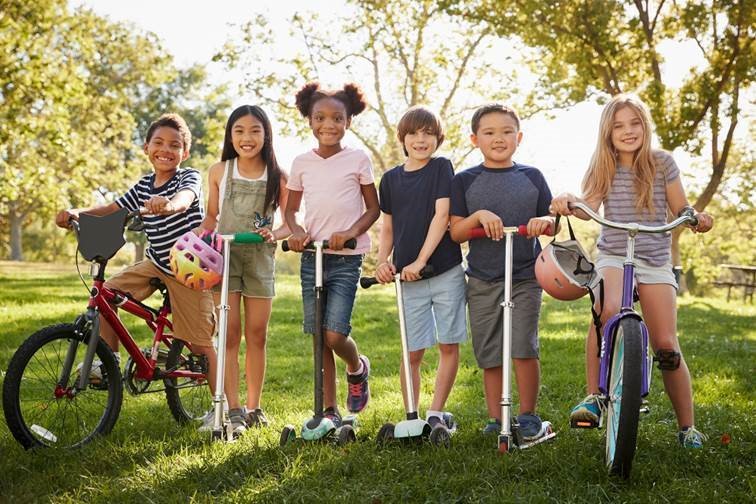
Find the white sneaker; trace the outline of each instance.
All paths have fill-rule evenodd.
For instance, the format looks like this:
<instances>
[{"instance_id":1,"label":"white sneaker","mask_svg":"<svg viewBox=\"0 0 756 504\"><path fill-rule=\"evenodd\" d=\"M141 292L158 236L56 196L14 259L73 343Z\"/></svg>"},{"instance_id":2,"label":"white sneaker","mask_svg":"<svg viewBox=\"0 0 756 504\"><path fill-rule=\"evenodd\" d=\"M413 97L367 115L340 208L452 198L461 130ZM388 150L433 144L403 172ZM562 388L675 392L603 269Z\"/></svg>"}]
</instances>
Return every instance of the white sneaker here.
<instances>
[{"instance_id":1,"label":"white sneaker","mask_svg":"<svg viewBox=\"0 0 756 504\"><path fill-rule=\"evenodd\" d=\"M89 382L93 384L97 384L101 383L103 379L102 370L102 362L96 358L92 363L89 375ZM81 373L81 369L83 366L83 362L78 364L76 371L77 375Z\"/></svg>"}]
</instances>

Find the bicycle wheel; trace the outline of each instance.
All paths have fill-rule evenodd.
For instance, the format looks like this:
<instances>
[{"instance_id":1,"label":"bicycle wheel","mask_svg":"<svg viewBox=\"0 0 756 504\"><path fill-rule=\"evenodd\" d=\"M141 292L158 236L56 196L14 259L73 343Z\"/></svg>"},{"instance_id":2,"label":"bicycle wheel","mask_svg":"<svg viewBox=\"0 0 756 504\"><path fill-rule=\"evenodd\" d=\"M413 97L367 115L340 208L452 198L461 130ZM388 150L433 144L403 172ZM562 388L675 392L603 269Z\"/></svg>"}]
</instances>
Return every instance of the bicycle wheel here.
<instances>
[{"instance_id":1,"label":"bicycle wheel","mask_svg":"<svg viewBox=\"0 0 756 504\"><path fill-rule=\"evenodd\" d=\"M89 330L77 335L73 324L61 324L42 329L31 336L22 344L11 359L3 387L3 404L6 421L11 432L18 442L27 449L41 446L61 448L72 448L81 446L91 441L95 436L109 434L119 415L122 401L121 374L113 352L101 339L98 343L95 358L101 362L99 370L101 378L91 382L85 390L76 391L75 385L79 377L77 365L83 362L89 336ZM72 341L79 341L68 381L64 388L59 383L64 363Z\"/></svg>"},{"instance_id":2,"label":"bicycle wheel","mask_svg":"<svg viewBox=\"0 0 756 504\"><path fill-rule=\"evenodd\" d=\"M640 320L632 318L625 318L620 321L615 337L612 357L607 404L606 463L611 474L619 475L625 478L629 477L636 446L640 404L641 406L641 371L642 361Z\"/></svg>"},{"instance_id":3,"label":"bicycle wheel","mask_svg":"<svg viewBox=\"0 0 756 504\"><path fill-rule=\"evenodd\" d=\"M166 370L174 369L202 373L202 378L164 378L166 398L169 408L176 421L182 424L199 420L205 415L212 406L212 396L207 382L208 368L207 359L201 355L192 354L184 342L176 338L172 344L166 360Z\"/></svg>"}]
</instances>

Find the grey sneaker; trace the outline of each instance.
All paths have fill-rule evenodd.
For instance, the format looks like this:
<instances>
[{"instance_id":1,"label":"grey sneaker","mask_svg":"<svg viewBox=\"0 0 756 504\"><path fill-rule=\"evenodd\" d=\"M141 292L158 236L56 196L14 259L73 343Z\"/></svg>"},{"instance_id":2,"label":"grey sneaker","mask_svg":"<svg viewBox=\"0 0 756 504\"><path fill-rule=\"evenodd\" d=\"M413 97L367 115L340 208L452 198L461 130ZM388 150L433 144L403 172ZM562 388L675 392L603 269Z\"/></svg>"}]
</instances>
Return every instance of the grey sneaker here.
<instances>
[{"instance_id":1,"label":"grey sneaker","mask_svg":"<svg viewBox=\"0 0 756 504\"><path fill-rule=\"evenodd\" d=\"M247 412L245 419L248 427L267 427L269 422L265 414L261 408L254 408L256 409Z\"/></svg>"},{"instance_id":2,"label":"grey sneaker","mask_svg":"<svg viewBox=\"0 0 756 504\"><path fill-rule=\"evenodd\" d=\"M444 418L440 418L436 415L428 417L427 421L431 428L433 428L440 423L444 422L443 423L447 429L451 432L455 432L457 429L457 424L452 414L448 412L443 412L442 417Z\"/></svg>"},{"instance_id":3,"label":"grey sneaker","mask_svg":"<svg viewBox=\"0 0 756 504\"><path fill-rule=\"evenodd\" d=\"M494 418L490 418L487 423L482 430L483 434L498 435L501 431L501 420Z\"/></svg>"},{"instance_id":4,"label":"grey sneaker","mask_svg":"<svg viewBox=\"0 0 756 504\"><path fill-rule=\"evenodd\" d=\"M234 435L239 435L244 433L247 429L247 424L245 418L245 411L241 408L236 408L228 410L228 418Z\"/></svg>"},{"instance_id":5,"label":"grey sneaker","mask_svg":"<svg viewBox=\"0 0 756 504\"><path fill-rule=\"evenodd\" d=\"M544 424L539 416L532 413L525 413L518 415L517 420L519 426L519 430L524 440L529 441L537 439L546 434Z\"/></svg>"}]
</instances>

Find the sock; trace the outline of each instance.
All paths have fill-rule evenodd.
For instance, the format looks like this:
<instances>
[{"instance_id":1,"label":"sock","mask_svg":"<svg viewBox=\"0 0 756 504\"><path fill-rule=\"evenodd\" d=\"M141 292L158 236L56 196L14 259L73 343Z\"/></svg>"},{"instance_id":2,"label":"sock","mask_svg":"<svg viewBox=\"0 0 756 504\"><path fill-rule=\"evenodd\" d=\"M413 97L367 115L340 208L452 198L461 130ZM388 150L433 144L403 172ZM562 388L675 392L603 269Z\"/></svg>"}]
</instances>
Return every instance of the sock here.
<instances>
[{"instance_id":1,"label":"sock","mask_svg":"<svg viewBox=\"0 0 756 504\"><path fill-rule=\"evenodd\" d=\"M361 375L364 371L364 364L362 360L363 359L359 359L360 364L358 370L354 372L347 371L348 374L354 376Z\"/></svg>"},{"instance_id":2,"label":"sock","mask_svg":"<svg viewBox=\"0 0 756 504\"><path fill-rule=\"evenodd\" d=\"M426 421L431 418L429 417L435 416L440 419L443 419L443 413L442 411L428 410L426 412Z\"/></svg>"}]
</instances>

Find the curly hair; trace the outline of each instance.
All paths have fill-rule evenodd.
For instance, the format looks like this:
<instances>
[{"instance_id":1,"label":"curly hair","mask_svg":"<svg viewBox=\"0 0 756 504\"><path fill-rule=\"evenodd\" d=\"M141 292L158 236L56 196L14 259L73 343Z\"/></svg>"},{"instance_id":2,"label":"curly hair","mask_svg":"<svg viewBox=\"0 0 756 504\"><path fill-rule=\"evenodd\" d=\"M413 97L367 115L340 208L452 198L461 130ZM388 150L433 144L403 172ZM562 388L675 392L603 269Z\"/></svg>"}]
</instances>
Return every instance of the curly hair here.
<instances>
[{"instance_id":1,"label":"curly hair","mask_svg":"<svg viewBox=\"0 0 756 504\"><path fill-rule=\"evenodd\" d=\"M160 127L169 127L175 129L179 134L182 140L184 150L188 152L191 148L192 138L189 128L186 122L179 114L173 113L167 113L162 115L156 120L150 124L146 133L145 143L149 143L156 130Z\"/></svg>"},{"instance_id":2,"label":"curly hair","mask_svg":"<svg viewBox=\"0 0 756 504\"><path fill-rule=\"evenodd\" d=\"M326 98L332 98L341 102L345 107L347 114L350 118L359 114L365 110L367 102L361 89L356 83L346 83L341 90L328 90L322 89L317 81L312 81L304 85L297 93L295 97L297 108L303 117L309 117L315 103L320 100Z\"/></svg>"}]
</instances>

